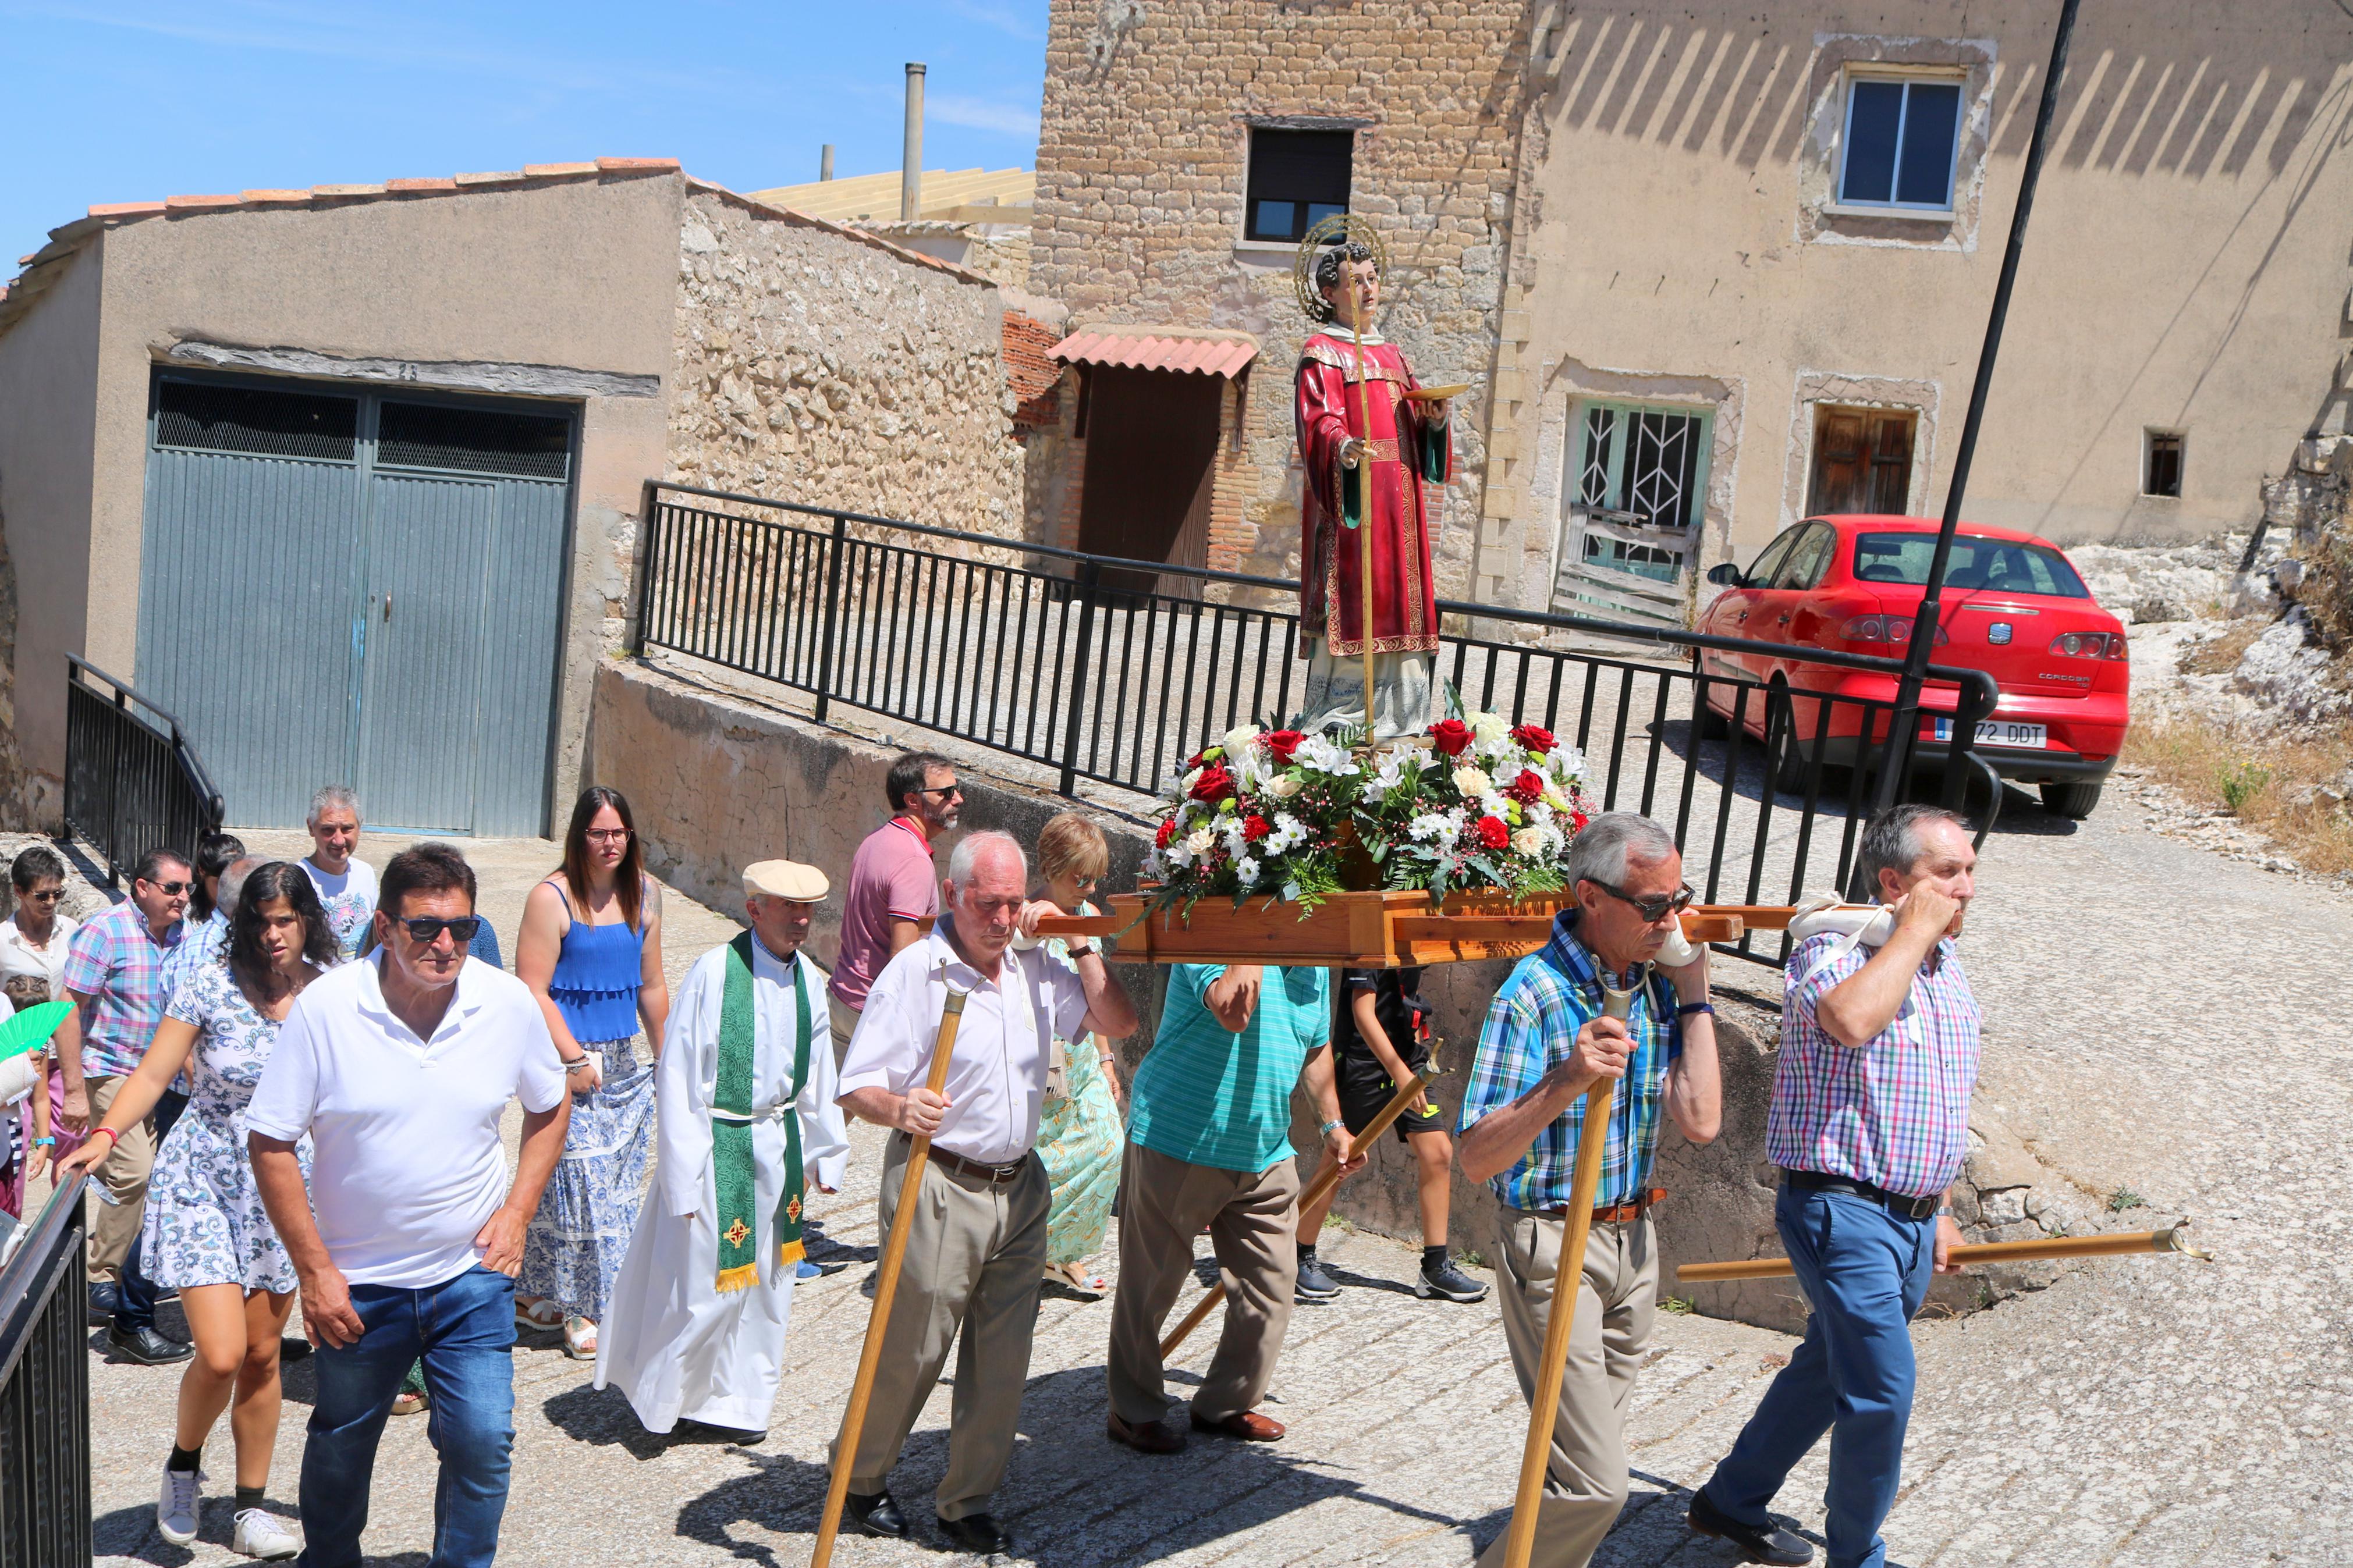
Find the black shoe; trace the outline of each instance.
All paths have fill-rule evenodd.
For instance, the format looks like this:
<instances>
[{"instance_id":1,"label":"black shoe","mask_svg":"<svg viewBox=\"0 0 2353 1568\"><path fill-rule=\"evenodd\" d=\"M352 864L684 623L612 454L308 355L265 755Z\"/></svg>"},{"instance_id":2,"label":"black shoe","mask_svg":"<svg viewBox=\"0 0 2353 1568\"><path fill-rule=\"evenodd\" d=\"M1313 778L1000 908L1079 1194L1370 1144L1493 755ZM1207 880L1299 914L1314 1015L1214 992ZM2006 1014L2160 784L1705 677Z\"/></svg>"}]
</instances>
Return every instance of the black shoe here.
<instances>
[{"instance_id":1,"label":"black shoe","mask_svg":"<svg viewBox=\"0 0 2353 1568\"><path fill-rule=\"evenodd\" d=\"M1310 1257L1302 1257L1299 1261L1294 1290L1294 1300L1300 1303L1317 1303L1327 1302L1336 1298L1341 1288L1324 1268L1319 1259Z\"/></svg>"},{"instance_id":2,"label":"black shoe","mask_svg":"<svg viewBox=\"0 0 2353 1568\"><path fill-rule=\"evenodd\" d=\"M677 1423L670 1436L675 1443L722 1443L755 1447L767 1440L767 1430L739 1429L681 1417Z\"/></svg>"},{"instance_id":3,"label":"black shoe","mask_svg":"<svg viewBox=\"0 0 2353 1568\"><path fill-rule=\"evenodd\" d=\"M1708 1500L1703 1489L1694 1493L1688 1508L1687 1523L1694 1532L1728 1542L1747 1560L1787 1568L1810 1563L1814 1554L1810 1544L1791 1532L1778 1528L1769 1519L1760 1527L1750 1527L1728 1518Z\"/></svg>"},{"instance_id":4,"label":"black shoe","mask_svg":"<svg viewBox=\"0 0 2353 1568\"><path fill-rule=\"evenodd\" d=\"M169 1339L152 1327L144 1327L130 1332L110 1328L106 1342L114 1352L129 1361L144 1365L168 1364L189 1360L193 1354L192 1344Z\"/></svg>"},{"instance_id":5,"label":"black shoe","mask_svg":"<svg viewBox=\"0 0 2353 1568\"><path fill-rule=\"evenodd\" d=\"M313 1347L306 1337L280 1337L280 1355L281 1364L293 1363L306 1358L313 1353Z\"/></svg>"},{"instance_id":6,"label":"black shoe","mask_svg":"<svg viewBox=\"0 0 2353 1568\"><path fill-rule=\"evenodd\" d=\"M89 1287L87 1310L89 1321L94 1324L111 1324L121 1305L120 1287L111 1281L92 1282Z\"/></svg>"},{"instance_id":7,"label":"black shoe","mask_svg":"<svg viewBox=\"0 0 2353 1568\"><path fill-rule=\"evenodd\" d=\"M1489 1286L1464 1273L1450 1258L1434 1271L1425 1268L1419 1273L1414 1289L1415 1296L1424 1299L1440 1299L1460 1303L1474 1303L1483 1300L1489 1293Z\"/></svg>"},{"instance_id":8,"label":"black shoe","mask_svg":"<svg viewBox=\"0 0 2353 1568\"><path fill-rule=\"evenodd\" d=\"M889 1539L905 1539L908 1533L905 1520L886 1491L868 1496L848 1492L845 1501L845 1518L856 1529L870 1536Z\"/></svg>"},{"instance_id":9,"label":"black shoe","mask_svg":"<svg viewBox=\"0 0 2353 1568\"><path fill-rule=\"evenodd\" d=\"M979 1512L954 1520L941 1519L941 1527L951 1542L965 1551L982 1555L1008 1552L1012 1548L1011 1539L987 1512Z\"/></svg>"}]
</instances>

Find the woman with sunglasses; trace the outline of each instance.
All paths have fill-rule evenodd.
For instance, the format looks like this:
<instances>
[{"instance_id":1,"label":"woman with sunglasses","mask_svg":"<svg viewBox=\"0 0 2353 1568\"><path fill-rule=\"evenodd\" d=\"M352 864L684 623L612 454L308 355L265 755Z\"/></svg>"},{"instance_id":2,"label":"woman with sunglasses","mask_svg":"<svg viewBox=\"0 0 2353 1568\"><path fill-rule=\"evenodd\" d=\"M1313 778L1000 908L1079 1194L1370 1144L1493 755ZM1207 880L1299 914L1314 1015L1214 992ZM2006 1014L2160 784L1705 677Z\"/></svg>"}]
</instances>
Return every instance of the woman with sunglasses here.
<instances>
[{"instance_id":1,"label":"woman with sunglasses","mask_svg":"<svg viewBox=\"0 0 2353 1568\"><path fill-rule=\"evenodd\" d=\"M65 863L52 851L37 844L18 852L10 867L10 881L16 896L16 911L0 925L0 982L20 978L38 978L42 984L41 1002L63 996L62 975L78 922L63 912ZM46 1081L46 1091L37 1088L19 1109L22 1153L9 1179L9 1192L17 1205L7 1212L20 1214L26 1184L34 1167L79 1147L82 1134L65 1126L63 1078L51 1049L42 1048L33 1065L37 1081Z\"/></svg>"},{"instance_id":2,"label":"woman with sunglasses","mask_svg":"<svg viewBox=\"0 0 2353 1568\"><path fill-rule=\"evenodd\" d=\"M177 1426L156 1512L159 1531L172 1544L185 1546L195 1537L202 1447L224 1408L229 1408L237 1456L233 1550L267 1560L294 1555L301 1542L261 1506L280 1416L280 1348L298 1286L295 1267L267 1215L250 1168L244 1114L286 1017L310 980L340 961L340 947L310 879L291 863L269 862L251 871L232 917L224 956L200 965L174 994L143 1058L82 1147L59 1163L60 1181L103 1160L122 1130L144 1119L185 1065L193 1068L195 1089L188 1109L163 1142L150 1178L142 1240L142 1265L157 1287L176 1288L195 1346L179 1394Z\"/></svg>"},{"instance_id":3,"label":"woman with sunglasses","mask_svg":"<svg viewBox=\"0 0 2353 1568\"><path fill-rule=\"evenodd\" d=\"M575 1100L565 1148L528 1229L515 1300L519 1326L543 1330L562 1326L565 1353L577 1361L596 1359L597 1325L606 1315L617 1273L641 1209L653 1134L654 1073L670 1007L661 956L659 886L644 875L628 803L617 791L596 785L582 792L570 819L562 868L530 892L518 941L516 973L536 997L556 1045ZM641 1020L650 1051L640 1063L631 1044Z\"/></svg>"}]
</instances>

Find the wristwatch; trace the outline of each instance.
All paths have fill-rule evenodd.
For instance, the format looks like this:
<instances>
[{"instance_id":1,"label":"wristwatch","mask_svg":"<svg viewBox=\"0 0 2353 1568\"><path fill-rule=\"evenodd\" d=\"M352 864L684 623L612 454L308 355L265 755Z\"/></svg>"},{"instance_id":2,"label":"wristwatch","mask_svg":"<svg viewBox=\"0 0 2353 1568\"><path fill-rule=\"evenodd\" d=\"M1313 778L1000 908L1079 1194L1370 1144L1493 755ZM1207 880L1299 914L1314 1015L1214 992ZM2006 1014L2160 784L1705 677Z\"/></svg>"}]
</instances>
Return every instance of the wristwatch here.
<instances>
[{"instance_id":1,"label":"wristwatch","mask_svg":"<svg viewBox=\"0 0 2353 1568\"><path fill-rule=\"evenodd\" d=\"M1097 951L1092 942L1082 945L1073 945L1066 942L1065 951L1067 956L1074 960L1093 954Z\"/></svg>"}]
</instances>

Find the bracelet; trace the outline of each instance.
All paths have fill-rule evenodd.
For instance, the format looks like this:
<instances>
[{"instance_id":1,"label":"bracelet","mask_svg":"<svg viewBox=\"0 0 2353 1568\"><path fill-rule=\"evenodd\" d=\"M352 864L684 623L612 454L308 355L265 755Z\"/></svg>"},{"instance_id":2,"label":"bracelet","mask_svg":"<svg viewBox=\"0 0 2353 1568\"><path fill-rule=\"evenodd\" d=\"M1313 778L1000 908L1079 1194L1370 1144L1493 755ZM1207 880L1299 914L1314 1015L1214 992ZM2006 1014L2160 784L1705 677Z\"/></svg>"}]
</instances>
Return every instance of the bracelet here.
<instances>
[{"instance_id":1,"label":"bracelet","mask_svg":"<svg viewBox=\"0 0 2353 1568\"><path fill-rule=\"evenodd\" d=\"M1319 1136L1327 1136L1333 1129L1345 1128L1345 1122L1340 1120L1333 1120L1322 1123L1319 1128Z\"/></svg>"},{"instance_id":2,"label":"bracelet","mask_svg":"<svg viewBox=\"0 0 2353 1568\"><path fill-rule=\"evenodd\" d=\"M1096 950L1092 943L1082 946L1072 946L1066 943L1065 954L1073 961L1094 954Z\"/></svg>"},{"instance_id":3,"label":"bracelet","mask_svg":"<svg viewBox=\"0 0 2353 1568\"><path fill-rule=\"evenodd\" d=\"M579 1070L589 1064L590 1060L585 1054L580 1057L563 1063L565 1070L567 1074Z\"/></svg>"},{"instance_id":4,"label":"bracelet","mask_svg":"<svg viewBox=\"0 0 2353 1568\"><path fill-rule=\"evenodd\" d=\"M100 1134L107 1136L119 1147L119 1133L114 1130L101 1126L93 1130L88 1136L94 1137Z\"/></svg>"},{"instance_id":5,"label":"bracelet","mask_svg":"<svg viewBox=\"0 0 2353 1568\"><path fill-rule=\"evenodd\" d=\"M1714 1016L1715 1010L1711 1002L1704 1001L1678 1005L1675 1015L1678 1018L1697 1015Z\"/></svg>"},{"instance_id":6,"label":"bracelet","mask_svg":"<svg viewBox=\"0 0 2353 1568\"><path fill-rule=\"evenodd\" d=\"M52 1147L56 1146L58 1140L53 1136L34 1139L32 1146L37 1148Z\"/></svg>"}]
</instances>

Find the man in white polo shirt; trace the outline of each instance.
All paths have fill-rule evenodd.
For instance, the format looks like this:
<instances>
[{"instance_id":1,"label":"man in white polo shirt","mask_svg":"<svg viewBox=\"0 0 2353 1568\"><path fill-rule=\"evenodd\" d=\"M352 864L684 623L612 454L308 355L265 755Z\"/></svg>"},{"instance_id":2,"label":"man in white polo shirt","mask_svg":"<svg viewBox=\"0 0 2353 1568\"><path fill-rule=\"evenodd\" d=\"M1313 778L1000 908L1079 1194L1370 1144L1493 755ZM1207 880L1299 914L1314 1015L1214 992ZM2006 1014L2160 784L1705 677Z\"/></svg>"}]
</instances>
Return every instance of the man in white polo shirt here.
<instances>
[{"instance_id":1,"label":"man in white polo shirt","mask_svg":"<svg viewBox=\"0 0 2353 1568\"><path fill-rule=\"evenodd\" d=\"M477 929L474 873L454 847L427 842L399 853L386 867L374 924L380 949L311 983L289 1013L246 1114L255 1178L268 1213L298 1270L306 1332L316 1346L317 1392L302 1460L300 1501L309 1568L358 1568L376 1444L403 1377L421 1356L439 1456L433 1568L489 1568L509 1488L512 1425L513 1285L526 1226L563 1147L570 1104L565 1069L539 1008L522 982L465 955ZM524 1112L519 1168L509 1184L499 1126L507 1101L520 1098ZM296 1147L306 1133L315 1147L307 1196Z\"/></svg>"},{"instance_id":2,"label":"man in white polo shirt","mask_svg":"<svg viewBox=\"0 0 2353 1568\"><path fill-rule=\"evenodd\" d=\"M1054 907L1026 902L1027 864L1018 844L1004 833L976 832L955 847L943 887L945 913L930 933L892 957L869 993L839 1081L839 1105L859 1118L892 1128L879 1195L879 1231L890 1233L913 1134L932 1140L866 1421L855 1454L832 1457L851 1466L847 1511L852 1524L871 1535L903 1538L907 1530L885 1483L961 1330L945 1473L936 1494L937 1514L952 1543L980 1555L1008 1551L1010 1542L987 1510L1013 1451L1045 1258L1050 1192L1043 1166L1033 1155L1053 1038L1124 1037L1139 1027L1134 1007L1092 943L1069 944L1076 973L1054 961L1043 946L1009 953L1011 938ZM925 1086L949 989L966 995L942 1096Z\"/></svg>"}]
</instances>

